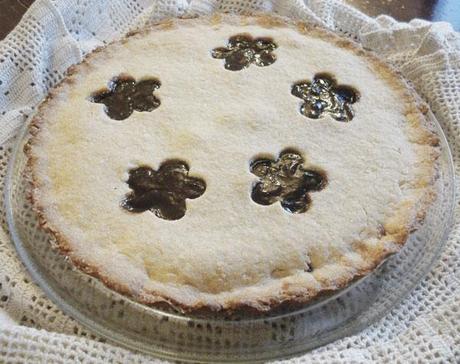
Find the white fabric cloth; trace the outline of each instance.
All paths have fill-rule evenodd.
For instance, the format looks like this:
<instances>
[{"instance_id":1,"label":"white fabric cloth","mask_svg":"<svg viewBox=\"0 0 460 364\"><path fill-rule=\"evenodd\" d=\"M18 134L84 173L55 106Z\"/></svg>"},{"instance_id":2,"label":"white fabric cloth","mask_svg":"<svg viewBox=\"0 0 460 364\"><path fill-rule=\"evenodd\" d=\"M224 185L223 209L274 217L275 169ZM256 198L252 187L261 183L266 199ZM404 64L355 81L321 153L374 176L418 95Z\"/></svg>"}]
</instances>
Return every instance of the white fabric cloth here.
<instances>
[{"instance_id":1,"label":"white fabric cloth","mask_svg":"<svg viewBox=\"0 0 460 364\"><path fill-rule=\"evenodd\" d=\"M37 0L17 27L0 45L0 185L2 190L6 166L15 134L27 116L61 78L69 66L80 61L85 54L132 29L152 20L189 13L206 14L215 11L268 11L317 23L360 42L392 63L412 82L419 93L429 104L447 134L455 160L456 174L460 172L460 37L447 23L431 23L417 19L408 24L398 22L386 16L373 19L336 0L249 0L122 0ZM460 208L456 208L457 219L449 240L440 260L407 299L377 323L358 334L340 340L289 361L294 363L357 363L390 362L412 363L427 362L460 362L460 221ZM5 227L4 212L1 213L3 228L0 233L0 362L31 363L149 363L157 360L147 356L133 353L105 342L86 330L51 303L36 285L30 282L28 274L17 257Z\"/></svg>"}]
</instances>

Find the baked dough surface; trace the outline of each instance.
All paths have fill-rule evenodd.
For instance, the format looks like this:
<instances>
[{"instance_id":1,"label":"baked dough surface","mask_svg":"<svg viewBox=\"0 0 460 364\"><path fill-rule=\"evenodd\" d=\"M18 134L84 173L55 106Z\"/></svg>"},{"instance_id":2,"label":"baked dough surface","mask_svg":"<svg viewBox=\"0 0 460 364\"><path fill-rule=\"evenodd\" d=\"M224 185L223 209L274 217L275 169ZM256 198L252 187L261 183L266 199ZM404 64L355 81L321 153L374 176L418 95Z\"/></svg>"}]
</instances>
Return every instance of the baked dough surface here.
<instances>
[{"instance_id":1,"label":"baked dough surface","mask_svg":"<svg viewBox=\"0 0 460 364\"><path fill-rule=\"evenodd\" d=\"M393 70L354 44L325 31L278 18L221 15L212 17L169 21L141 31L94 53L73 69L68 77L41 106L34 121L33 137L27 149L34 182L33 200L44 226L56 236L60 249L81 269L100 278L106 284L140 302L151 304L166 302L187 311L199 309L230 310L248 307L264 312L285 303L306 303L322 292L339 289L375 268L386 256L399 250L433 198L433 185L436 173L437 139L425 126L425 119L409 89ZM152 212L132 213L120 207L120 202L130 190L126 182L129 169L144 164L157 170L161 163L170 159L179 159L189 163L191 175L206 181L206 190L201 197L188 201L184 218L173 221L158 218ZM251 161L260 156L276 157L287 147L301 152L306 167L315 167L327 172L328 185L322 190L310 193L312 204L306 213L292 214L282 209L279 202L265 207L251 200L251 186L258 179L249 169ZM360 100L353 104L354 118L349 123L340 122L327 115L319 119L310 119L298 112L302 101L291 94L292 85L325 72L333 75L340 85L349 85L360 92ZM92 93L105 87L112 78L123 73L137 79L158 78L162 86L154 92L162 104L152 112L136 112L124 120L112 120L103 110L103 105L88 101ZM225 46L230 37L240 33L272 38L277 45L275 63L265 67L250 66L239 72L224 69L224 61L210 56L213 48Z\"/></svg>"}]
</instances>

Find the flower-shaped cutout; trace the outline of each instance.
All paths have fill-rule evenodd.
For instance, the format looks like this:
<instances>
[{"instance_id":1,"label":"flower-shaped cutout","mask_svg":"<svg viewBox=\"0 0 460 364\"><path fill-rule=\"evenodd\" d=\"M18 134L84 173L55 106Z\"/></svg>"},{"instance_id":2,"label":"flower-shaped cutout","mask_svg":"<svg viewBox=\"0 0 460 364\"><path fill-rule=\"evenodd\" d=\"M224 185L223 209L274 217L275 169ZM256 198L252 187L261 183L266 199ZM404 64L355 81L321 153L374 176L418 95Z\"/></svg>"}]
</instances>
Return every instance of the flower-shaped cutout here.
<instances>
[{"instance_id":1,"label":"flower-shaped cutout","mask_svg":"<svg viewBox=\"0 0 460 364\"><path fill-rule=\"evenodd\" d=\"M270 65L276 61L276 56L272 53L278 46L269 38L254 38L247 34L240 34L231 37L228 42L227 47L220 47L213 49L212 54L213 58L225 60L224 66L227 70L238 71L248 67L251 63L261 67Z\"/></svg>"},{"instance_id":2,"label":"flower-shaped cutout","mask_svg":"<svg viewBox=\"0 0 460 364\"><path fill-rule=\"evenodd\" d=\"M93 93L89 98L91 102L104 104L104 112L111 118L117 120L122 120L128 118L134 111L143 112L151 112L160 105L160 100L152 93L161 86L160 81L154 78L141 80L137 82L133 77L126 75L120 75L110 81L107 88L101 90Z\"/></svg>"},{"instance_id":3,"label":"flower-shaped cutout","mask_svg":"<svg viewBox=\"0 0 460 364\"><path fill-rule=\"evenodd\" d=\"M160 165L159 169L156 171L147 166L140 166L129 171L128 185L133 191L127 194L125 198L121 203L122 207L131 212L143 212L149 210L153 212L157 217L168 220L177 220L183 217L186 212L186 199L195 199L201 196L205 192L206 184L202 179L189 176L189 166L184 162L180 160L168 160Z\"/></svg>"},{"instance_id":4,"label":"flower-shaped cutout","mask_svg":"<svg viewBox=\"0 0 460 364\"><path fill-rule=\"evenodd\" d=\"M336 120L343 122L347 122L352 120L354 116L354 112L351 104L355 103L359 98L359 93L350 86L338 85L333 77L327 74L316 74L312 82L304 81L294 84L291 91L292 95L300 98L305 102L301 105L300 112L305 116L314 119L318 119L326 113Z\"/></svg>"},{"instance_id":5,"label":"flower-shaped cutout","mask_svg":"<svg viewBox=\"0 0 460 364\"><path fill-rule=\"evenodd\" d=\"M263 205L270 205L278 201L285 210L291 213L302 213L307 211L311 204L310 192L321 191L327 184L327 178L325 173L316 169L308 169L303 166L304 160L298 152L291 150L286 150L281 152L277 160L269 159L258 159L252 162L250 166L250 172L257 176L260 180L253 184L251 196L252 200L257 203Z\"/></svg>"}]
</instances>

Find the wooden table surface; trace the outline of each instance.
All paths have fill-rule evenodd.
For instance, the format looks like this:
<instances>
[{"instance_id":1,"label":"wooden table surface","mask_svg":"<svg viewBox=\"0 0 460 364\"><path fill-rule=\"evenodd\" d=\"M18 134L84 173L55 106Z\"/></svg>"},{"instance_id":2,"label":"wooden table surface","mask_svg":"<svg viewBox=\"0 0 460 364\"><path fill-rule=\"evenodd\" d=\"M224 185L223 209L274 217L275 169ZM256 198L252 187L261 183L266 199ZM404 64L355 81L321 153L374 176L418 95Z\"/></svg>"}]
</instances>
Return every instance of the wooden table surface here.
<instances>
[{"instance_id":1,"label":"wooden table surface","mask_svg":"<svg viewBox=\"0 0 460 364\"><path fill-rule=\"evenodd\" d=\"M406 21L416 18L420 18L437 21L441 20L450 22L458 32L460 29L460 0L346 0L346 1L369 15L374 16L381 14L388 14L399 20ZM23 14L34 0L0 0L0 40L4 38L14 27L18 22Z\"/></svg>"}]
</instances>

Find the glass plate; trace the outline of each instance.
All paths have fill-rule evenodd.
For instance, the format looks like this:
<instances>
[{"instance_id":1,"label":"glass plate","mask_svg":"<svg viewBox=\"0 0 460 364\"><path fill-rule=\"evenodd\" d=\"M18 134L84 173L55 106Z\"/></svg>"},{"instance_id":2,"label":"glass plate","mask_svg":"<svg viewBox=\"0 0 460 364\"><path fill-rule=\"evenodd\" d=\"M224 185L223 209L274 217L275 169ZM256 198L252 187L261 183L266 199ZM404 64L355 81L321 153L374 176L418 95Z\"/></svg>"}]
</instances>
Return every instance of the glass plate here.
<instances>
[{"instance_id":1,"label":"glass plate","mask_svg":"<svg viewBox=\"0 0 460 364\"><path fill-rule=\"evenodd\" d=\"M73 268L65 258L52 249L53 239L40 229L28 198L30 187L23 148L29 137L27 124L22 130L8 169L5 192L5 204L8 224L12 238L20 257L34 279L54 302L65 312L97 334L126 347L168 359L209 362L224 361L259 361L295 355L359 331L381 318L395 305L401 301L427 273L442 250L452 223L454 202L454 176L453 165L448 145L440 126L430 112L428 119L429 124L441 139L442 154L440 158L439 192L436 201L429 210L424 223L416 233L412 234L402 250L388 259L375 271L346 289L297 311L256 318L246 317L232 320L202 319L150 308L136 303L108 289L98 281Z\"/></svg>"}]
</instances>

